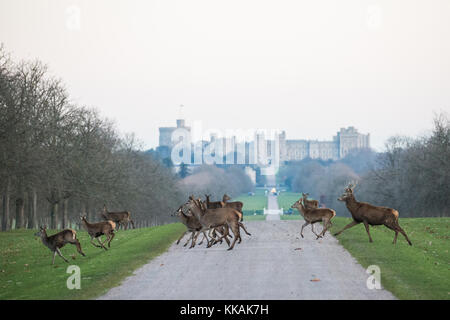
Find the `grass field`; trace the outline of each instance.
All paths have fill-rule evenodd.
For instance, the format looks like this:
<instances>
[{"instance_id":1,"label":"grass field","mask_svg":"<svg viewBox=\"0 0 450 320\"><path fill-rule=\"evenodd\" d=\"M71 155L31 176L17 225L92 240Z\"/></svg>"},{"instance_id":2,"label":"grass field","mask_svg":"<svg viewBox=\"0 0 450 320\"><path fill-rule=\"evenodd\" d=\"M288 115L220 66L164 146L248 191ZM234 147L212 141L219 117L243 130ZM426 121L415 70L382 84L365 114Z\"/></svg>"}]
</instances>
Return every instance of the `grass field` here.
<instances>
[{"instance_id":1,"label":"grass field","mask_svg":"<svg viewBox=\"0 0 450 320\"><path fill-rule=\"evenodd\" d=\"M283 208L285 212L286 211L289 210L294 203L301 198L301 193L287 192L281 192L279 196L278 197L278 202L279 208ZM293 209L295 214L299 214L297 209Z\"/></svg>"},{"instance_id":2,"label":"grass field","mask_svg":"<svg viewBox=\"0 0 450 320\"><path fill-rule=\"evenodd\" d=\"M70 263L66 263L59 257L55 257L55 265L51 267L52 254L48 248L44 246L40 240L32 235L37 231L29 230L15 230L7 232L0 232L0 300L5 299L86 299L98 296L106 292L108 288L116 286L126 277L132 274L134 270L165 251L180 235L185 229L184 225L177 223L154 227L122 231L118 231L111 245L111 249L107 251L92 246L89 242L87 233L79 230L77 234L86 257L77 254L75 246L68 244L60 250ZM79 265L81 272L81 290L68 290L66 285L67 278L71 275L66 273L68 265ZM48 234L55 233L49 229Z\"/></svg>"},{"instance_id":3,"label":"grass field","mask_svg":"<svg viewBox=\"0 0 450 320\"><path fill-rule=\"evenodd\" d=\"M399 234L396 245L391 244L395 233L383 226L371 227L370 231L374 242L369 244L367 234L363 225L361 224L347 230L337 237L339 241L358 261L365 268L371 265L378 265L381 270L381 282L384 288L390 291L399 299L450 299L450 257L449 253L450 225L450 218L400 218L400 224L407 234L414 246L408 246L403 236ZM350 222L350 218L335 217L333 223L332 232L336 232Z\"/></svg>"},{"instance_id":4,"label":"grass field","mask_svg":"<svg viewBox=\"0 0 450 320\"><path fill-rule=\"evenodd\" d=\"M250 196L245 194L240 196L235 199L231 200L234 201L240 201L244 203L243 211L245 215L252 215L255 211L259 214L262 214L264 207L267 207L267 198L264 193L264 189L257 189L254 196Z\"/></svg>"}]
</instances>

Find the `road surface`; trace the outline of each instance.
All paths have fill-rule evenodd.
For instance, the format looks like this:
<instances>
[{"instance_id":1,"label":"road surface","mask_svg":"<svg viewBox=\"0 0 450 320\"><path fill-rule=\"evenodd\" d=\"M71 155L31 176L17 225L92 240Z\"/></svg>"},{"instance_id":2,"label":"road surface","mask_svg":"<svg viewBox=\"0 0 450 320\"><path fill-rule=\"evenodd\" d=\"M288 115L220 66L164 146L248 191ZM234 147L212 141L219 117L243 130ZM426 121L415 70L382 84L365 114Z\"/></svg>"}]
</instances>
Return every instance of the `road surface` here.
<instances>
[{"instance_id":1,"label":"road surface","mask_svg":"<svg viewBox=\"0 0 450 320\"><path fill-rule=\"evenodd\" d=\"M279 210L277 196L276 196L269 192L267 196L268 198L268 209L271 210ZM280 220L280 214L267 214L266 216L266 220Z\"/></svg>"},{"instance_id":2,"label":"road surface","mask_svg":"<svg viewBox=\"0 0 450 320\"><path fill-rule=\"evenodd\" d=\"M215 299L246 299L251 300L274 299L278 300L299 299L396 299L391 293L382 289L369 290L366 285L368 274L336 240L327 233L324 239L316 240L309 227L305 228L303 240L299 235L302 220L279 221L243 221L252 236L242 235L243 242L235 246L234 250L228 251L225 243L208 249L204 245L189 249L180 245L172 245L168 251L136 271L134 275L128 278L118 287L112 289L99 299L185 299L190 300ZM317 224L317 232L321 230Z\"/></svg>"}]
</instances>

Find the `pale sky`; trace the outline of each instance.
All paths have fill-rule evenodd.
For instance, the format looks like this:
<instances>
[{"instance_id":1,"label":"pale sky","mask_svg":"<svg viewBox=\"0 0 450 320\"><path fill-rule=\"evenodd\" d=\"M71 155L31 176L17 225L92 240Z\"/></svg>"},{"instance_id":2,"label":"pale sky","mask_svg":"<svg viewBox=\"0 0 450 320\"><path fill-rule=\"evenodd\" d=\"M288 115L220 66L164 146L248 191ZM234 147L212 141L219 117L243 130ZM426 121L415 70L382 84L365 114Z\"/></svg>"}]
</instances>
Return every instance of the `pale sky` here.
<instances>
[{"instance_id":1,"label":"pale sky","mask_svg":"<svg viewBox=\"0 0 450 320\"><path fill-rule=\"evenodd\" d=\"M330 140L341 127L354 126L362 133L370 133L372 147L381 150L387 137L397 134L415 136L425 134L432 128L433 112L450 111L450 0L405 0L401 1L331 0L290 1L284 0L163 0L159 1L101 0L72 1L56 0L0 0L0 40L15 59L40 59L49 66L52 74L64 81L74 102L98 108L102 115L115 121L121 132L134 132L148 149L158 144L158 126L173 126L183 103L187 122L202 121L204 129L285 129L288 138Z\"/></svg>"}]
</instances>

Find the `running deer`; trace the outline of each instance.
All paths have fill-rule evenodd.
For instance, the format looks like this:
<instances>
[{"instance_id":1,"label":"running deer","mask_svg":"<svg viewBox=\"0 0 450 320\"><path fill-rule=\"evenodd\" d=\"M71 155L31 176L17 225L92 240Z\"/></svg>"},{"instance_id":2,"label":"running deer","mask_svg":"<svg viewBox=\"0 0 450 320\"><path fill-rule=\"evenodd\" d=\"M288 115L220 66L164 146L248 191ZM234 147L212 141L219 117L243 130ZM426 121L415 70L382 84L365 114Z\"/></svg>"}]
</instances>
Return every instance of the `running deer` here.
<instances>
[{"instance_id":1,"label":"running deer","mask_svg":"<svg viewBox=\"0 0 450 320\"><path fill-rule=\"evenodd\" d=\"M303 230L306 225L311 224L312 232L317 236L316 240L323 237L328 228L332 226L331 219L337 214L334 210L326 208L309 208L302 202L304 198L301 198L290 207L292 208L296 208L303 217L305 222L302 226L301 231L301 235L303 239ZM323 229L320 235L316 234L313 228L313 224L319 222L323 222Z\"/></svg>"},{"instance_id":2,"label":"running deer","mask_svg":"<svg viewBox=\"0 0 450 320\"><path fill-rule=\"evenodd\" d=\"M131 214L129 211L115 212L108 212L106 206L107 205L104 205L103 210L101 214L104 220L110 220L117 224L118 228L120 228L120 225L123 225L126 231L130 222L134 230L134 228L135 228L133 220L131 218Z\"/></svg>"},{"instance_id":3,"label":"running deer","mask_svg":"<svg viewBox=\"0 0 450 320\"><path fill-rule=\"evenodd\" d=\"M226 194L223 195L222 203L226 204L225 205L225 207L229 207L234 209L238 211L242 214L240 220L241 221L243 221L243 213L242 209L244 204L241 201L227 202L232 199Z\"/></svg>"},{"instance_id":4,"label":"running deer","mask_svg":"<svg viewBox=\"0 0 450 320\"><path fill-rule=\"evenodd\" d=\"M226 201L230 199L226 194L223 197L223 201L216 201L214 202L210 201L210 199L211 195L209 195L205 194L206 200L206 208L209 209L215 209L219 208L228 207L232 208L238 211L239 213L239 221L242 221L243 219L243 214L241 210L236 209L235 205L228 205ZM241 202L242 206L239 207L242 209L243 204Z\"/></svg>"},{"instance_id":5,"label":"running deer","mask_svg":"<svg viewBox=\"0 0 450 320\"><path fill-rule=\"evenodd\" d=\"M206 208L204 208L204 210L209 209L211 209L227 207L235 209L238 213L239 217L239 224L240 228L242 228L247 235L251 236L251 234L247 231L245 227L241 221L243 221L243 214L242 210L243 206L243 203L239 201L228 203L227 201L232 199L226 194L224 194L222 201L212 202L208 201L211 195L206 195L205 193L206 201ZM237 243L241 243L242 239L240 238L239 238ZM199 204L202 204L201 200ZM227 228L227 226L224 227Z\"/></svg>"},{"instance_id":6,"label":"running deer","mask_svg":"<svg viewBox=\"0 0 450 320\"><path fill-rule=\"evenodd\" d=\"M87 230L88 233L91 238L90 242L96 247L102 248L106 250L108 249L104 245L107 241L110 248L110 244L115 235L114 231L116 227L116 223L110 220L101 222L94 223L90 223L86 220L86 216L80 216L82 223L83 227ZM106 235L106 240L102 243L99 238L103 235ZM96 245L93 241L95 237L100 245Z\"/></svg>"},{"instance_id":7,"label":"running deer","mask_svg":"<svg viewBox=\"0 0 450 320\"><path fill-rule=\"evenodd\" d=\"M34 235L41 238L43 244L49 248L53 252L53 256L52 265L54 264L56 254L58 254L65 262L69 262L62 254L59 249L63 247L68 243L73 244L77 247L77 251L83 256L85 256L81 248L81 246L76 236L76 231L72 229L66 229L60 232L50 236L47 236L46 230L46 226L40 227L39 231Z\"/></svg>"},{"instance_id":8,"label":"running deer","mask_svg":"<svg viewBox=\"0 0 450 320\"><path fill-rule=\"evenodd\" d=\"M309 193L302 193L302 195L303 203L304 203L306 207L311 209L314 208L318 208L319 206L319 201L317 200L308 200L307 198L309 195Z\"/></svg>"},{"instance_id":9,"label":"running deer","mask_svg":"<svg viewBox=\"0 0 450 320\"><path fill-rule=\"evenodd\" d=\"M365 202L358 202L355 198L353 193L356 185L350 183L345 190L344 194L336 200L345 202L347 208L352 215L353 221L347 225L340 231L334 234L335 237L345 230L350 228L358 224L363 223L369 238L369 242L373 242L369 230L369 225L373 226L376 225L383 225L395 232L395 235L393 240L393 244L396 244L397 238L399 232L404 236L409 245L413 245L412 244L405 232L399 225L399 214L397 210L386 207L375 206Z\"/></svg>"},{"instance_id":10,"label":"running deer","mask_svg":"<svg viewBox=\"0 0 450 320\"><path fill-rule=\"evenodd\" d=\"M193 196L190 196L189 200L183 207L191 211L198 219L202 226L201 231L206 231L218 227L226 225L231 229L234 235L234 239L231 245L227 250L232 250L236 242L240 237L239 228L239 213L235 209L229 208L223 208L209 209L203 210L201 202L197 200L195 200ZM215 243L228 235L228 228L224 228L225 233L217 240L210 240L207 247L210 247L214 243ZM194 243L196 240L194 238Z\"/></svg>"},{"instance_id":11,"label":"running deer","mask_svg":"<svg viewBox=\"0 0 450 320\"><path fill-rule=\"evenodd\" d=\"M181 205L180 208L172 215L178 217L182 223L186 226L187 230L183 233L177 241L176 244L178 245L181 240L186 234L186 233L191 232L191 236L188 239L184 245L185 247L191 239L193 239L192 240L190 248L193 248L195 246L194 239L194 235L198 232L199 232L202 226L196 217L191 214L192 215L185 214L182 209ZM205 232L203 232L203 238L201 242L198 244L200 245L202 244L204 239L206 238L208 242L208 237L207 237Z\"/></svg>"}]
</instances>

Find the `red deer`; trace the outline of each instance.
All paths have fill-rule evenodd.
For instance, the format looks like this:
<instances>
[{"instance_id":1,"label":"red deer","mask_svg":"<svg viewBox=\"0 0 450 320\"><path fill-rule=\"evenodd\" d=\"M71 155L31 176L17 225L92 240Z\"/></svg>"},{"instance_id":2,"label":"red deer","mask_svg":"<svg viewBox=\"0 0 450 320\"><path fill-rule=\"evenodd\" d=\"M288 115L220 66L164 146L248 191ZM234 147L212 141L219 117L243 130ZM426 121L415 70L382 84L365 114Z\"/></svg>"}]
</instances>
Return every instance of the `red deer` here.
<instances>
[{"instance_id":1,"label":"red deer","mask_svg":"<svg viewBox=\"0 0 450 320\"><path fill-rule=\"evenodd\" d=\"M114 222L118 225L118 229L122 224L127 231L128 225L130 222L134 230L134 228L135 228L133 220L131 218L131 214L129 211L115 212L108 212L106 206L104 204L103 211L101 214L104 220L110 220Z\"/></svg>"},{"instance_id":2,"label":"red deer","mask_svg":"<svg viewBox=\"0 0 450 320\"><path fill-rule=\"evenodd\" d=\"M207 209L211 209L227 207L235 209L238 212L239 216L239 224L240 228L242 228L247 235L251 236L251 234L247 231L245 227L241 221L243 221L243 215L242 211L243 203L238 201L237 202L227 203L227 201L231 199L227 194L224 194L222 201L212 202L210 202L210 196L212 195L206 195L205 193L206 201L206 206L205 210ZM242 239L240 238L238 242L239 243L241 243ZM200 203L202 203L201 200ZM224 227L227 228L227 226Z\"/></svg>"},{"instance_id":3,"label":"red deer","mask_svg":"<svg viewBox=\"0 0 450 320\"><path fill-rule=\"evenodd\" d=\"M202 226L201 231L205 231L214 228L226 225L231 229L234 235L234 239L232 244L227 250L232 250L236 242L240 237L239 226L239 213L235 209L229 208L224 208L208 209L204 210L200 201L196 200L191 195L190 199L183 207L191 211L198 219ZM228 235L228 228L224 228L225 233L217 240L212 240L208 242L208 247L220 240ZM194 243L196 240L194 238Z\"/></svg>"},{"instance_id":4,"label":"red deer","mask_svg":"<svg viewBox=\"0 0 450 320\"><path fill-rule=\"evenodd\" d=\"M110 244L115 235L114 232L116 225L113 221L110 220L102 222L94 223L90 223L87 221L85 216L81 216L82 225L86 229L88 233L91 238L91 243L96 247L102 248L106 250L108 249L104 245L107 241L110 248ZM99 238L103 235L106 235L106 240L102 243ZM94 238L96 238L100 245L96 245L93 241Z\"/></svg>"},{"instance_id":5,"label":"red deer","mask_svg":"<svg viewBox=\"0 0 450 320\"><path fill-rule=\"evenodd\" d=\"M191 215L188 215L184 213L181 206L174 214L175 216L179 217L180 221L187 227L187 229L181 236L177 241L176 244L178 245L181 240L186 234L186 233L191 232L191 236L190 237L184 245L185 247L192 238L192 240L190 248L193 248L195 245L193 239L194 241L194 236L201 228L202 227L200 223L195 216ZM199 244L200 245L202 244L204 239L206 238L208 242L208 237L207 237L205 232L203 232L203 236L204 236L202 240Z\"/></svg>"},{"instance_id":6,"label":"red deer","mask_svg":"<svg viewBox=\"0 0 450 320\"><path fill-rule=\"evenodd\" d=\"M353 193L355 187L353 184L349 184L342 196L336 199L345 203L352 216L353 221L347 225L340 231L334 234L335 237L344 231L358 224L363 223L369 238L369 242L373 242L369 230L369 225L373 226L376 225L384 225L395 232L393 244L396 244L397 238L399 232L404 236L409 245L413 245L412 244L404 231L399 224L399 214L397 210L386 207L375 206L365 202L357 202Z\"/></svg>"},{"instance_id":7,"label":"red deer","mask_svg":"<svg viewBox=\"0 0 450 320\"><path fill-rule=\"evenodd\" d=\"M303 228L309 224L311 224L312 232L317 236L316 240L323 236L328 229L328 228L332 226L331 219L337 214L334 210L326 208L309 208L305 206L302 202L303 198L294 203L290 208L296 208L303 217L305 221L305 224L303 224L301 230L301 235L303 239ZM318 235L314 232L313 224L319 222L323 222L323 228L322 232Z\"/></svg>"},{"instance_id":8,"label":"red deer","mask_svg":"<svg viewBox=\"0 0 450 320\"><path fill-rule=\"evenodd\" d=\"M319 208L319 201L317 200L308 200L307 198L309 195L309 193L302 193L302 196L303 202L307 208L311 208L309 209L315 208Z\"/></svg>"},{"instance_id":9,"label":"red deer","mask_svg":"<svg viewBox=\"0 0 450 320\"><path fill-rule=\"evenodd\" d=\"M227 202L232 199L226 194L223 195L222 203L224 203L226 208L227 207L233 208L238 211L242 214L241 217L240 221L243 221L243 205L244 205L241 201Z\"/></svg>"},{"instance_id":10,"label":"red deer","mask_svg":"<svg viewBox=\"0 0 450 320\"><path fill-rule=\"evenodd\" d=\"M34 235L41 238L43 244L49 248L53 252L53 256L52 265L54 264L56 254L58 254L65 262L69 262L62 254L59 249L63 247L68 243L76 245L78 252L83 256L85 256L81 248L81 246L76 236L76 231L72 229L66 229L60 232L50 236L47 236L45 225L44 227L40 227L39 231Z\"/></svg>"}]
</instances>

